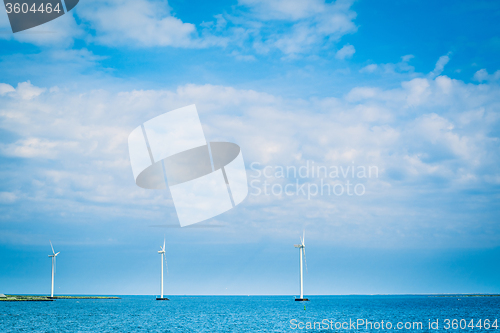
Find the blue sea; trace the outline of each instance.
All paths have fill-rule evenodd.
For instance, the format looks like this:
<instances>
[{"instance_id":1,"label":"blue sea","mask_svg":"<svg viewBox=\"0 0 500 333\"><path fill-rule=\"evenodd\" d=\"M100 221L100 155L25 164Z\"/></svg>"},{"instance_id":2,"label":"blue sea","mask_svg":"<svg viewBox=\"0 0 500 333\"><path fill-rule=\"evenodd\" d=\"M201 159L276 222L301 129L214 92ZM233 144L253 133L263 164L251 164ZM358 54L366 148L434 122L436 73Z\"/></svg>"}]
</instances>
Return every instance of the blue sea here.
<instances>
[{"instance_id":1,"label":"blue sea","mask_svg":"<svg viewBox=\"0 0 500 333\"><path fill-rule=\"evenodd\" d=\"M418 295L398 296L309 296L310 302L295 302L293 297L287 296L171 296L169 301L156 301L154 296L122 296L117 300L56 300L52 302L0 302L0 332L368 332L391 332L395 331L418 332L500 332L495 326L500 325L500 297L439 297Z\"/></svg>"}]
</instances>

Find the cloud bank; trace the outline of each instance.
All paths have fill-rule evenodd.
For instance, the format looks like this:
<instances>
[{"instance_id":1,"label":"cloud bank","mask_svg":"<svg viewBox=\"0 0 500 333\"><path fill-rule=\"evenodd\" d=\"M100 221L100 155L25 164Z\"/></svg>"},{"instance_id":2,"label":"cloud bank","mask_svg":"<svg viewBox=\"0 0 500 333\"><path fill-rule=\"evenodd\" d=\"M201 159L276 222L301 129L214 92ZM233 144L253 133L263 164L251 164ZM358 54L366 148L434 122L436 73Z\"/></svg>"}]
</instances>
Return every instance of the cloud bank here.
<instances>
[{"instance_id":1,"label":"cloud bank","mask_svg":"<svg viewBox=\"0 0 500 333\"><path fill-rule=\"evenodd\" d=\"M356 16L355 12L350 9L353 1L341 0L333 2L326 2L322 0L294 1L274 0L270 1L250 0L242 0L228 12L217 14L213 18L197 26L176 16L168 2L152 0L125 1L113 0L89 0L62 17L23 33L0 35L0 37L38 45L62 48L72 46L77 39L88 43L113 47L142 48L162 47L191 48L228 47L243 60L252 60L253 53L261 55L276 51L288 57L304 56L313 50L319 50L338 41L342 36L355 32L357 28L353 22ZM0 28L10 30L7 15L3 12L0 16ZM352 50L348 49L342 59L352 56Z\"/></svg>"},{"instance_id":2,"label":"cloud bank","mask_svg":"<svg viewBox=\"0 0 500 333\"><path fill-rule=\"evenodd\" d=\"M15 216L19 207L48 214L56 209L76 217L98 214L111 219L118 216L134 217L152 221L176 219L168 193L145 191L134 186L127 151L127 135L137 125L161 113L193 103L197 104L207 140L235 142L241 146L250 181L255 174L249 164L256 162L261 166L305 166L308 162L328 166L372 165L378 167L380 177L363 180L367 193L361 197L303 196L268 195L250 196L239 211L218 221L226 224L228 218L240 228L255 227L258 220L260 233L278 229L286 235L291 225L315 224L315 230L337 234L339 242L361 245L365 242L412 243L478 245L496 245L500 231L495 224L495 192L500 184L499 155L499 87L495 84L468 84L442 75L435 77L420 75L391 90L361 85L340 98L288 99L262 92L215 85L183 85L174 90L135 90L116 93L102 90L80 92L53 87L37 87L28 82L21 82L15 87L0 83L0 128L11 138L0 145L0 152L8 166L3 172L4 186L3 202L16 202L16 206L3 206L4 216ZM269 180L271 185L287 180L274 178ZM473 239L467 236L471 231L478 235ZM29 171L30 178L22 177Z\"/></svg>"}]
</instances>

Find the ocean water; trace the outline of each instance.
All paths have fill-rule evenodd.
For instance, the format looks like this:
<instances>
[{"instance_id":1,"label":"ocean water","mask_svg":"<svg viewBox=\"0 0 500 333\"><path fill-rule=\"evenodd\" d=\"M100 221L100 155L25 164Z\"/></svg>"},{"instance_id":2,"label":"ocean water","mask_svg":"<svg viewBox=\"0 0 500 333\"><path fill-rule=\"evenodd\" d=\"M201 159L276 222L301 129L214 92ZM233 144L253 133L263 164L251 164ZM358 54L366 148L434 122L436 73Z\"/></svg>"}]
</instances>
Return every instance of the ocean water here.
<instances>
[{"instance_id":1,"label":"ocean water","mask_svg":"<svg viewBox=\"0 0 500 333\"><path fill-rule=\"evenodd\" d=\"M170 301L156 301L154 296L123 296L118 300L58 300L51 302L0 302L0 332L391 332L395 331L416 332L500 332L500 328L491 327L496 323L500 325L500 297L448 297L412 296L309 296L310 302L295 302L293 297L287 296L172 296ZM486 321L489 325L489 329L484 329Z\"/></svg>"}]
</instances>

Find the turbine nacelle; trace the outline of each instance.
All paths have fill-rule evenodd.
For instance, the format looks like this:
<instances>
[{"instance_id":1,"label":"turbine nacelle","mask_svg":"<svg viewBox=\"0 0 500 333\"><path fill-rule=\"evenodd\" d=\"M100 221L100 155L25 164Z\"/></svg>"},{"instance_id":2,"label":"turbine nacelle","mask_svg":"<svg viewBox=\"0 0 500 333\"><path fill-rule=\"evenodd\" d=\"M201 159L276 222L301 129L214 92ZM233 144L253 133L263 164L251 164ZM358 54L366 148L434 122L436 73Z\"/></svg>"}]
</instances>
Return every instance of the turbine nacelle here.
<instances>
[{"instance_id":1,"label":"turbine nacelle","mask_svg":"<svg viewBox=\"0 0 500 333\"><path fill-rule=\"evenodd\" d=\"M160 254L164 254L165 252L165 238L164 241L163 248L161 245L160 247L160 251L157 252Z\"/></svg>"},{"instance_id":2,"label":"turbine nacelle","mask_svg":"<svg viewBox=\"0 0 500 333\"><path fill-rule=\"evenodd\" d=\"M305 248L305 230L303 233L303 237L299 237L300 241L300 244L297 244L293 246L296 248Z\"/></svg>"},{"instance_id":3,"label":"turbine nacelle","mask_svg":"<svg viewBox=\"0 0 500 333\"><path fill-rule=\"evenodd\" d=\"M161 245L160 248L162 250L158 251L158 254L164 255L163 257L165 264L165 265L167 269L167 274L168 272L168 266L165 253L166 253L165 250L165 238L164 241L163 248Z\"/></svg>"},{"instance_id":4,"label":"turbine nacelle","mask_svg":"<svg viewBox=\"0 0 500 333\"><path fill-rule=\"evenodd\" d=\"M56 257L60 252L55 253L55 252L52 245L51 241L49 240L53 254L54 255L49 255L49 257Z\"/></svg>"}]
</instances>

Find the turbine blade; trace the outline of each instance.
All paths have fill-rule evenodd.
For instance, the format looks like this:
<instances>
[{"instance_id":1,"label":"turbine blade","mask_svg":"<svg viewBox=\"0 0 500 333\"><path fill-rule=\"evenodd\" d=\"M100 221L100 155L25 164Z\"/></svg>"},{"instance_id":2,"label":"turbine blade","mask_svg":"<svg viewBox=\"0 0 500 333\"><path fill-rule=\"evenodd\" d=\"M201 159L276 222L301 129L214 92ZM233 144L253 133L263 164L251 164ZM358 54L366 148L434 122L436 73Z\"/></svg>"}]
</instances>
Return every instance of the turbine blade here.
<instances>
[{"instance_id":1,"label":"turbine blade","mask_svg":"<svg viewBox=\"0 0 500 333\"><path fill-rule=\"evenodd\" d=\"M51 241L49 240L52 250L53 254L55 254L55 252L52 245Z\"/></svg>"},{"instance_id":2,"label":"turbine blade","mask_svg":"<svg viewBox=\"0 0 500 333\"><path fill-rule=\"evenodd\" d=\"M166 257L164 254L164 259L167 271L167 275L169 273L168 268L167 259L166 261Z\"/></svg>"},{"instance_id":3,"label":"turbine blade","mask_svg":"<svg viewBox=\"0 0 500 333\"><path fill-rule=\"evenodd\" d=\"M165 238L164 236L164 241L162 250L164 251L165 249Z\"/></svg>"},{"instance_id":4,"label":"turbine blade","mask_svg":"<svg viewBox=\"0 0 500 333\"><path fill-rule=\"evenodd\" d=\"M305 246L305 230L303 230L303 232L302 245Z\"/></svg>"}]
</instances>

